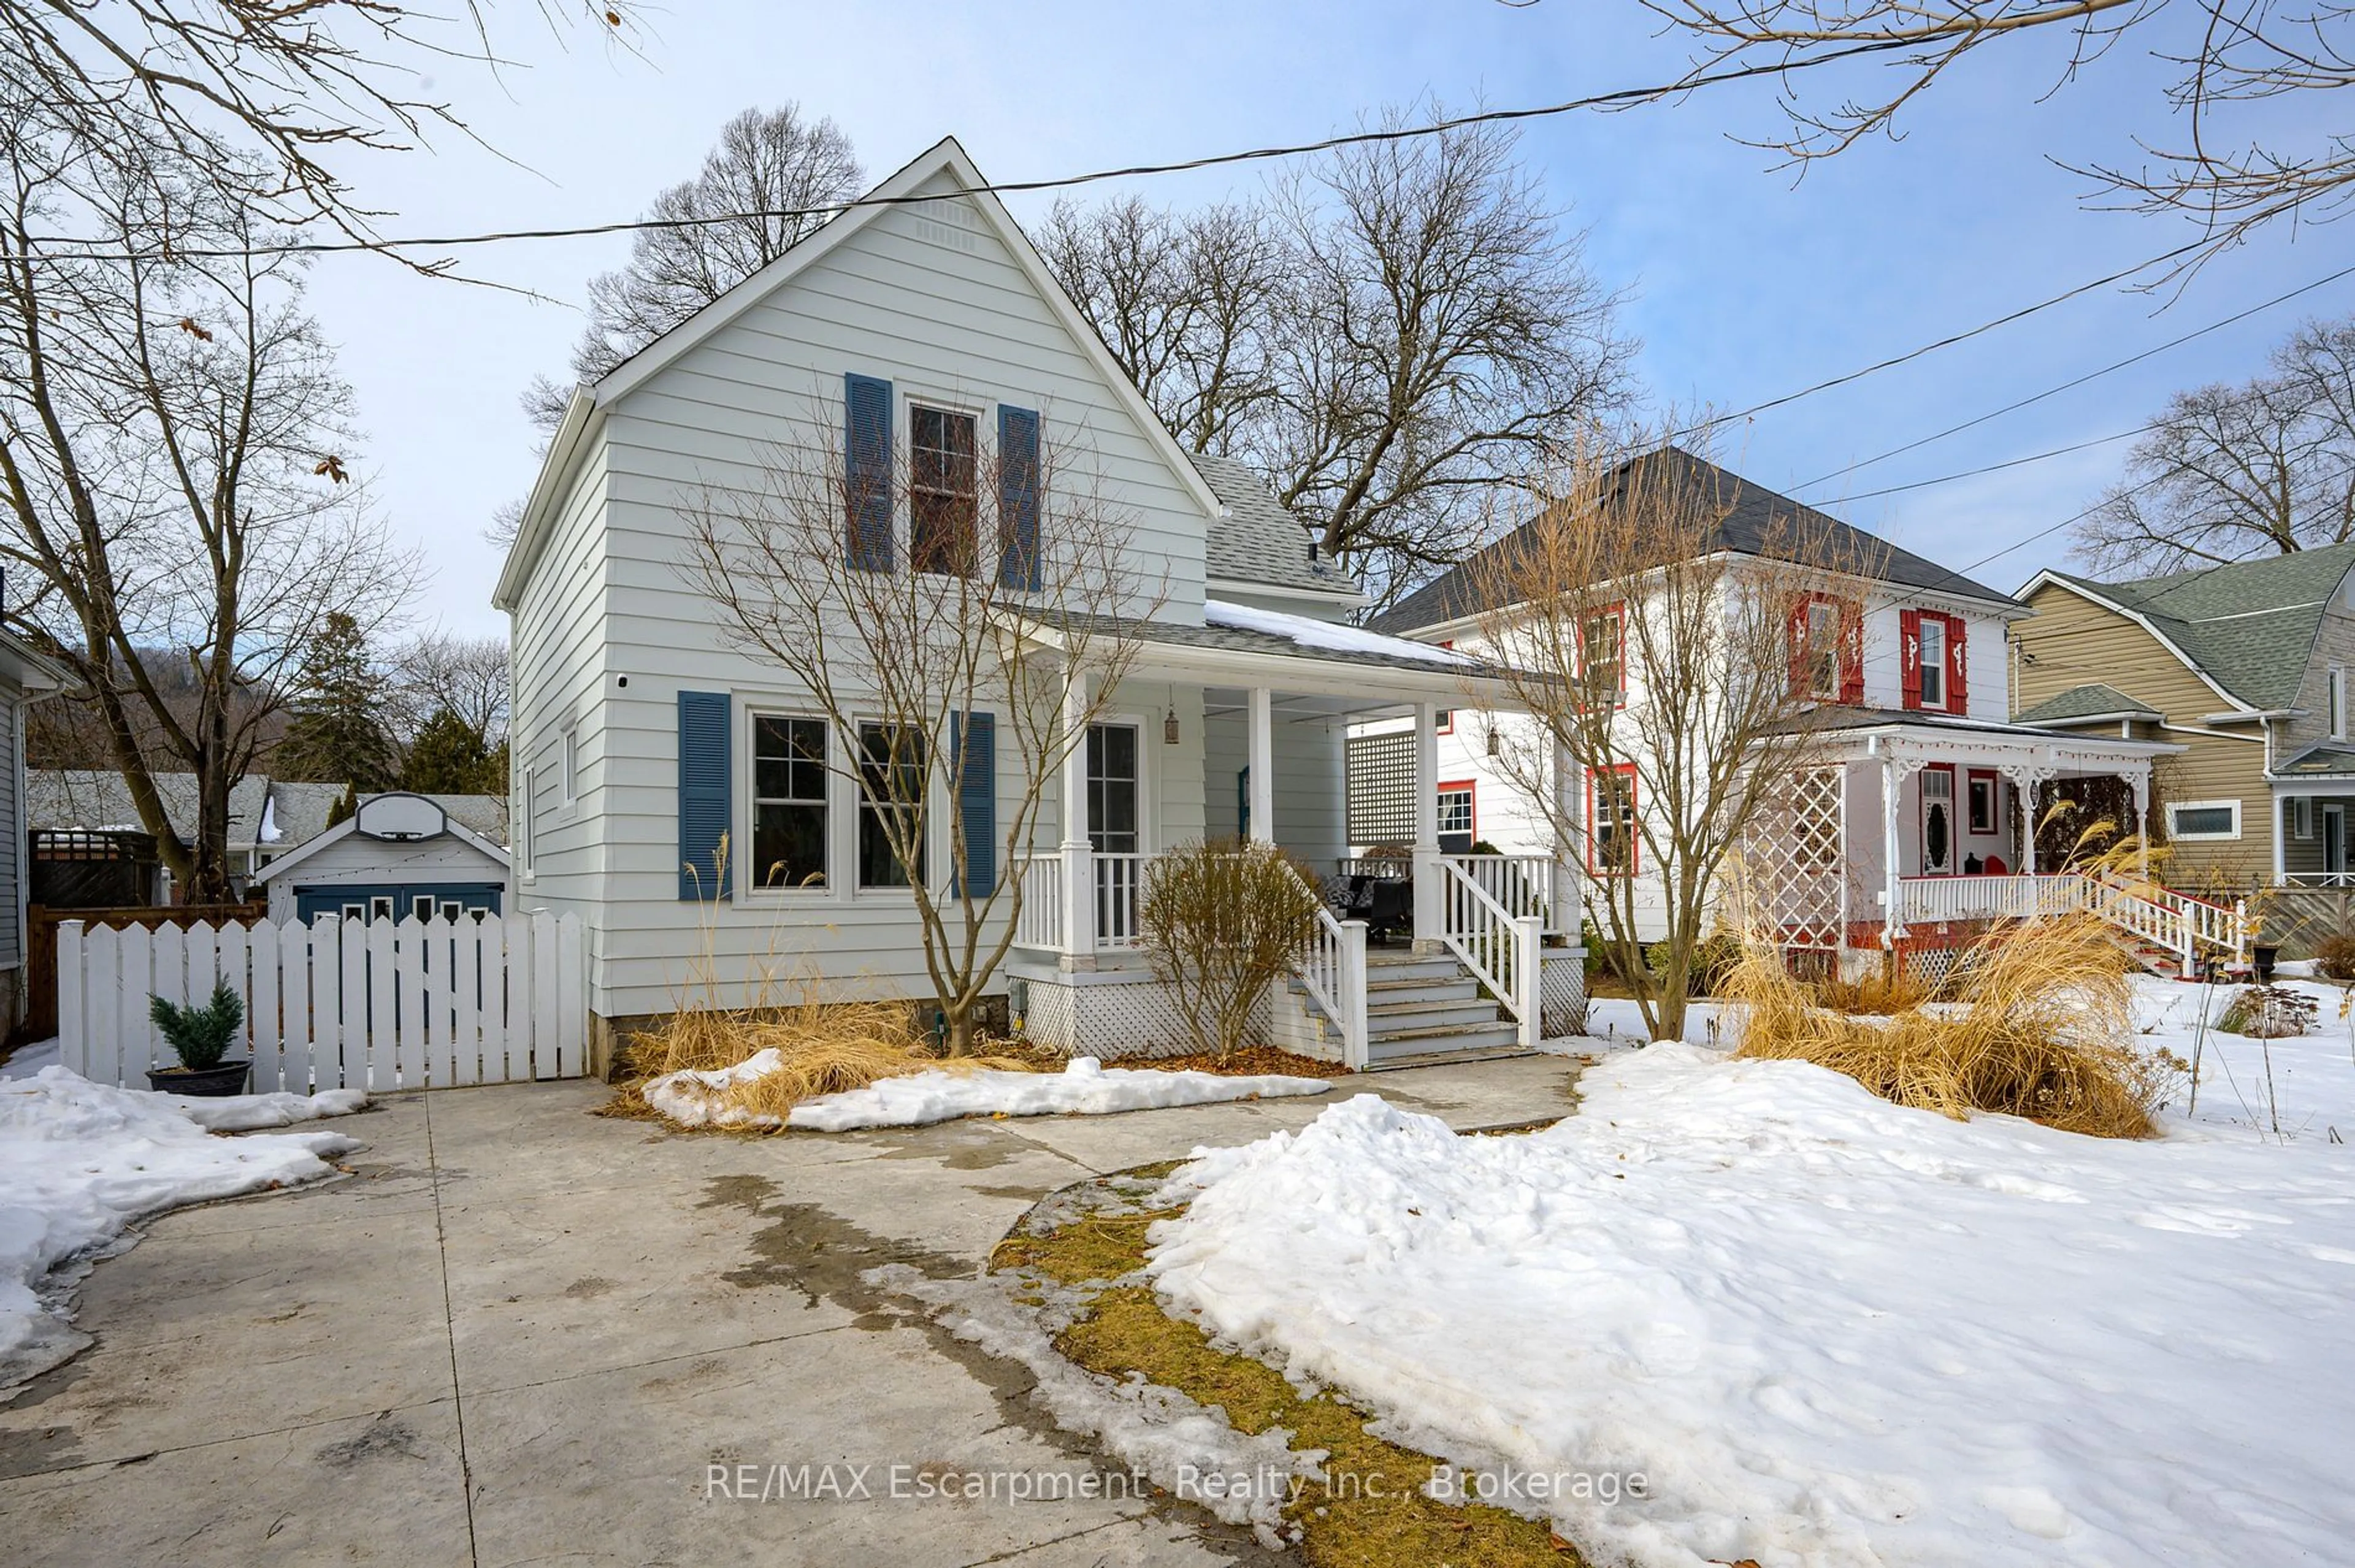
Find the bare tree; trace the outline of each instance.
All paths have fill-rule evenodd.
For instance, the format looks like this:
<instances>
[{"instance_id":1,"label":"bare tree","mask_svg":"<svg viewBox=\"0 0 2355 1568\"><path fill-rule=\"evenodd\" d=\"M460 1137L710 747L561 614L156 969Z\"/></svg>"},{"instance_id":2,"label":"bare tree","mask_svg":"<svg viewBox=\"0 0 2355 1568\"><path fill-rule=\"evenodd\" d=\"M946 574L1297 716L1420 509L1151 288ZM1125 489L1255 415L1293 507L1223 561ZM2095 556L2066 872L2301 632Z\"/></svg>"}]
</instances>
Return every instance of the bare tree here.
<instances>
[{"instance_id":1,"label":"bare tree","mask_svg":"<svg viewBox=\"0 0 2355 1568\"><path fill-rule=\"evenodd\" d=\"M12 608L16 619L83 685L145 828L155 835L182 897L200 902L227 897L228 795L265 740L307 643L331 612L375 625L399 605L413 581L414 560L390 547L355 476L351 399L317 324L303 311L300 267L282 258L188 261L183 250L245 251L258 235L250 209L223 195L208 165L180 159L161 132L121 153L89 148L48 105L14 101L0 123L0 553L33 592ZM153 779L163 769L197 775L197 821L184 840L167 817ZM96 235L131 259L114 263L51 253L82 247L59 235ZM165 653L188 671L185 682L156 677Z\"/></svg>"},{"instance_id":2,"label":"bare tree","mask_svg":"<svg viewBox=\"0 0 2355 1568\"><path fill-rule=\"evenodd\" d=\"M473 637L436 631L418 636L394 650L389 660L389 688L397 731L405 743L438 712L450 713L487 748L495 747L507 737L509 704L508 643L502 637Z\"/></svg>"},{"instance_id":3,"label":"bare tree","mask_svg":"<svg viewBox=\"0 0 2355 1568\"><path fill-rule=\"evenodd\" d=\"M2355 187L2355 137L2324 124L2320 93L2355 84L2350 8L2335 1L2292 6L2263 0L1641 0L1646 7L1702 40L1695 76L1737 61L1795 64L1839 50L1875 56L1891 79L1883 88L1837 98L1829 110L1806 110L1796 91L1783 97L1792 130L1767 143L1800 164L1839 154L1865 136L1894 130L1899 114L1967 56L2002 45L2006 67L2018 73L2028 40L2044 37L2063 44L2055 73L2063 84L2129 35L2175 74L2163 90L2166 141L2137 139L2133 158L2086 168L2111 199L2147 211L2188 213L2204 224L2210 255L2272 219L2302 212L2307 221L2338 212ZM2305 120L2250 108L2293 96L2309 104ZM2291 125L2307 133L2296 145L2281 135Z\"/></svg>"},{"instance_id":4,"label":"bare tree","mask_svg":"<svg viewBox=\"0 0 2355 1568\"><path fill-rule=\"evenodd\" d=\"M1185 216L1156 213L1132 201L1089 212L1059 208L1042 250L1060 279L1186 445L1253 462L1325 549L1364 574L1378 603L1394 600L1476 544L1494 489L1522 485L1538 467L1547 433L1620 407L1633 347L1614 328L1615 300L1583 267L1581 244L1517 160L1517 133L1494 123L1342 149L1258 202Z\"/></svg>"},{"instance_id":5,"label":"bare tree","mask_svg":"<svg viewBox=\"0 0 2355 1568\"><path fill-rule=\"evenodd\" d=\"M1559 851L1581 857L1588 871L1590 908L1614 967L1626 978L1653 1039L1679 1039L1700 947L1710 931L1721 877L1756 824L1821 747L1808 717L1819 704L1848 699L1862 656L1854 574L1864 568L1827 531L1798 517L1781 517L1754 552L1730 547L1723 526L1740 499L1738 480L1676 448L1593 438L1561 454L1551 505L1472 563L1483 640L1503 663L1502 677L1530 721L1499 725L1497 767L1550 826ZM1646 930L1661 935L1647 966Z\"/></svg>"},{"instance_id":6,"label":"bare tree","mask_svg":"<svg viewBox=\"0 0 2355 1568\"><path fill-rule=\"evenodd\" d=\"M467 0L454 10L425 10L400 0L319 0L290 5L224 0L0 0L0 97L41 105L51 130L81 148L126 157L138 149L171 155L224 199L253 205L272 221L299 223L323 218L356 239L369 239L371 213L353 203L349 186L332 162L336 153L395 148L417 143L435 125L464 133L464 123L447 104L410 95L433 61L498 62L488 31L489 0ZM552 27L576 16L601 34L626 41L636 33L632 0L538 0L528 9Z\"/></svg>"},{"instance_id":7,"label":"bare tree","mask_svg":"<svg viewBox=\"0 0 2355 1568\"><path fill-rule=\"evenodd\" d=\"M2126 475L2075 530L2075 550L2098 571L2156 573L2338 543L2355 539L2355 318L2306 325L2274 351L2267 372L2239 385L2216 384L2177 394L2127 457Z\"/></svg>"},{"instance_id":8,"label":"bare tree","mask_svg":"<svg viewBox=\"0 0 2355 1568\"><path fill-rule=\"evenodd\" d=\"M572 381L591 382L775 259L826 221L822 208L857 197L866 182L848 140L830 118L805 119L791 101L772 112L750 107L728 121L695 177L660 192L645 216L668 226L637 230L627 265L590 281L589 324L572 355ZM525 406L541 430L552 431L561 419L570 389L540 377L525 394Z\"/></svg>"},{"instance_id":9,"label":"bare tree","mask_svg":"<svg viewBox=\"0 0 2355 1568\"><path fill-rule=\"evenodd\" d=\"M694 579L741 646L806 693L818 720L771 737L778 764L821 765L859 793L861 874L906 885L952 1054L971 1050L975 1008L1011 947L1026 893L1013 862L1028 851L1061 765L1113 702L1167 588L1130 554L1135 517L1103 498L1086 465L1067 465L1043 436L1033 458L981 459L969 438L885 474L851 474L839 453L773 446L754 490L706 492L683 507L695 551ZM771 831L756 822L750 859L762 886L794 886L844 872L783 818ZM976 770L990 778L995 832L976 842L963 810L938 810ZM908 560L894 560L891 517L911 518ZM841 414L817 409L810 422L818 431L838 425Z\"/></svg>"}]
</instances>

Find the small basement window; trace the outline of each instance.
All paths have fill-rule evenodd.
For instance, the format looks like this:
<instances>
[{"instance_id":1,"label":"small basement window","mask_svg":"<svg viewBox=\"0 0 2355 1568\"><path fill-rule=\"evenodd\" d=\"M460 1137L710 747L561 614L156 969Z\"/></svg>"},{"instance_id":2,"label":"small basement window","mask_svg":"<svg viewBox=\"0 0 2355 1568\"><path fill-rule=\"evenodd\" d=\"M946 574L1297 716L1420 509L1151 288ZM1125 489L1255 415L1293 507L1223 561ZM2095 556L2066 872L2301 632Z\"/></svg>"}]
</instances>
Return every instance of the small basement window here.
<instances>
[{"instance_id":1,"label":"small basement window","mask_svg":"<svg viewBox=\"0 0 2355 1568\"><path fill-rule=\"evenodd\" d=\"M2167 808L2169 838L2186 841L2237 840L2241 836L2241 803L2237 800L2170 803Z\"/></svg>"}]
</instances>

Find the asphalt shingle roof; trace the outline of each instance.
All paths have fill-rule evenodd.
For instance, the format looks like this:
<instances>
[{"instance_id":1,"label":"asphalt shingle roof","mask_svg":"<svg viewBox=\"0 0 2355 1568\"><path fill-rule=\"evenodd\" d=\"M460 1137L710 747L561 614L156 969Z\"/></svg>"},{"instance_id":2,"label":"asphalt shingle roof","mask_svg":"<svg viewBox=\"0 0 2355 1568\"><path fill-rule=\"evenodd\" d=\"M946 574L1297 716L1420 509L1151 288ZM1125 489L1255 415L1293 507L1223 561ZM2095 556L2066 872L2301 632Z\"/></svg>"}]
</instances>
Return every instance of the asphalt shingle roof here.
<instances>
[{"instance_id":1,"label":"asphalt shingle roof","mask_svg":"<svg viewBox=\"0 0 2355 1568\"><path fill-rule=\"evenodd\" d=\"M1359 587L1349 575L1321 552L1311 560L1311 536L1301 521L1279 504L1262 475L1251 466L1234 459L1202 453L1188 454L1206 484L1228 509L1229 516L1212 519L1206 539L1206 570L1209 578L1338 594L1355 594Z\"/></svg>"},{"instance_id":2,"label":"asphalt shingle roof","mask_svg":"<svg viewBox=\"0 0 2355 1568\"><path fill-rule=\"evenodd\" d=\"M2355 544L2343 544L2137 580L2106 582L2059 572L2050 574L2143 616L2214 683L2252 709L2269 710L2293 707L2309 663L2324 610L2355 562Z\"/></svg>"},{"instance_id":3,"label":"asphalt shingle roof","mask_svg":"<svg viewBox=\"0 0 2355 1568\"><path fill-rule=\"evenodd\" d=\"M2030 724L2059 723L2075 720L2126 714L2158 716L2156 711L2141 701L2115 688L2099 682L2074 687L2016 716L2016 722Z\"/></svg>"},{"instance_id":4,"label":"asphalt shingle roof","mask_svg":"<svg viewBox=\"0 0 2355 1568\"><path fill-rule=\"evenodd\" d=\"M1715 486L1729 508L1719 528L1721 549L1746 554L1771 555L1785 552L1795 533L1823 551L1828 560L1851 561L1857 573L1901 585L2005 605L2017 603L2011 597L1806 505L1769 490L1675 446L1667 446L1629 460L1614 472L1614 483L1638 464L1667 462L1686 465L1691 476ZM1465 617L1492 607L1476 602L1477 564L1508 553L1532 523L1478 553L1368 622L1370 628L1399 635Z\"/></svg>"},{"instance_id":5,"label":"asphalt shingle roof","mask_svg":"<svg viewBox=\"0 0 2355 1568\"><path fill-rule=\"evenodd\" d=\"M2313 746L2277 766L2274 771L2277 775L2307 777L2355 775L2355 749L2326 742Z\"/></svg>"},{"instance_id":6,"label":"asphalt shingle roof","mask_svg":"<svg viewBox=\"0 0 2355 1568\"><path fill-rule=\"evenodd\" d=\"M266 802L274 836L265 848L287 849L324 831L330 810L346 791L341 784L288 782L250 773L230 789L228 842L238 848L256 846ZM27 773L27 827L31 828L140 829L139 816L120 773L109 770L33 770ZM163 773L153 775L168 819L183 840L194 835L197 812L194 773Z\"/></svg>"}]
</instances>

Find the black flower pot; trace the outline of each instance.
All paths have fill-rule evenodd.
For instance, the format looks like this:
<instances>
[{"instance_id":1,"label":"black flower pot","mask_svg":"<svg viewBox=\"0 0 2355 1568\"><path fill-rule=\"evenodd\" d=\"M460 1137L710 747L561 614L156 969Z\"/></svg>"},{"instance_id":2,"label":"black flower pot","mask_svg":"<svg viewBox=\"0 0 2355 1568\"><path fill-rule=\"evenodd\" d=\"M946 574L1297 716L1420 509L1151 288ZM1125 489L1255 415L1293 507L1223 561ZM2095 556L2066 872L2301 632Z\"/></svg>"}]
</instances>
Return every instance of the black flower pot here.
<instances>
[{"instance_id":1,"label":"black flower pot","mask_svg":"<svg viewBox=\"0 0 2355 1568\"><path fill-rule=\"evenodd\" d=\"M2275 970L2279 949L2278 944L2253 944L2251 951L2255 976L2261 984L2271 985Z\"/></svg>"},{"instance_id":2,"label":"black flower pot","mask_svg":"<svg viewBox=\"0 0 2355 1568\"><path fill-rule=\"evenodd\" d=\"M148 1071L151 1090L198 1097L231 1097L244 1093L250 1066L249 1060L237 1060L204 1069L173 1068Z\"/></svg>"}]
</instances>

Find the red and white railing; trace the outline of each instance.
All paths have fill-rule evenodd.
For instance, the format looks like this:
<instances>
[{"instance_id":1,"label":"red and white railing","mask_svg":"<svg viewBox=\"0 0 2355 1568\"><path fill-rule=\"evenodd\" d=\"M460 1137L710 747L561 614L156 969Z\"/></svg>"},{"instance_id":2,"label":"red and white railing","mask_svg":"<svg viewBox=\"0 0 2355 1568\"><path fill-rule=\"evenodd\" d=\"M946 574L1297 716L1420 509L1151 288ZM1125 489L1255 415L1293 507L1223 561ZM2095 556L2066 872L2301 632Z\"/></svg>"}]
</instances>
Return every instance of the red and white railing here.
<instances>
[{"instance_id":1,"label":"red and white railing","mask_svg":"<svg viewBox=\"0 0 2355 1568\"><path fill-rule=\"evenodd\" d=\"M2150 946L2172 955L2185 975L2196 973L2202 954L2217 954L2235 966L2246 962L2252 940L2244 904L2229 906L2158 886L2101 874L2065 872L2049 875L1929 877L1900 879L1893 923L1900 928L1954 921L2038 919L2083 911Z\"/></svg>"}]
</instances>

